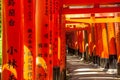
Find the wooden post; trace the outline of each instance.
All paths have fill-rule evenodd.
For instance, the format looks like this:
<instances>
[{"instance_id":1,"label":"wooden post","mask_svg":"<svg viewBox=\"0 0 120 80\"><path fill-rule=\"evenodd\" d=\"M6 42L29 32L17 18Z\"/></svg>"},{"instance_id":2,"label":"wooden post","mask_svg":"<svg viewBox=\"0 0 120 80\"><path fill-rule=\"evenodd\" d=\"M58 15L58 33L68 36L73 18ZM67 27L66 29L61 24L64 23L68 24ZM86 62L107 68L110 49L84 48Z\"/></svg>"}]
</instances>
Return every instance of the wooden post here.
<instances>
[{"instance_id":1,"label":"wooden post","mask_svg":"<svg viewBox=\"0 0 120 80\"><path fill-rule=\"evenodd\" d=\"M51 11L52 7L52 0L36 0L36 42L37 40L36 44L37 46L36 53L37 53L36 57L37 55L36 60L36 80L52 80L52 75L51 77L52 73L51 75L52 71L52 55L53 57L52 52L52 27L51 29L52 25L52 9ZM51 70L51 74L50 72Z\"/></svg>"},{"instance_id":2,"label":"wooden post","mask_svg":"<svg viewBox=\"0 0 120 80\"><path fill-rule=\"evenodd\" d=\"M109 58L108 45L107 35L108 37L107 32L106 24L104 23L101 24L102 30L102 38L103 42L102 40L103 44L103 51L101 55L101 59L103 60L103 67L106 69L110 68L109 67L109 60L108 62Z\"/></svg>"},{"instance_id":3,"label":"wooden post","mask_svg":"<svg viewBox=\"0 0 120 80\"><path fill-rule=\"evenodd\" d=\"M110 68L116 68L117 54L116 49L115 36L115 31L114 33L115 29L114 23L107 23L107 27L108 37L108 42L109 46L108 44L109 54L109 60L110 66L109 64Z\"/></svg>"},{"instance_id":4,"label":"wooden post","mask_svg":"<svg viewBox=\"0 0 120 80\"><path fill-rule=\"evenodd\" d=\"M24 80L23 77L23 64L24 66L23 57L23 29L23 1L21 0L3 0L3 54L2 59L3 57L2 62L2 80Z\"/></svg>"},{"instance_id":5,"label":"wooden post","mask_svg":"<svg viewBox=\"0 0 120 80\"><path fill-rule=\"evenodd\" d=\"M60 37L61 41L61 47L60 60L60 65L61 79L59 80L65 80L65 75L66 77L65 73L66 75L65 71L66 73L66 49L65 51L66 47L66 43L65 32L65 22L64 24L65 16L63 15L61 16L62 20L60 28L61 27Z\"/></svg>"},{"instance_id":6,"label":"wooden post","mask_svg":"<svg viewBox=\"0 0 120 80\"><path fill-rule=\"evenodd\" d=\"M24 0L24 79L26 80L30 80L28 79L33 80L35 80L35 74L36 76L35 72L36 73L35 69L36 61L36 38L35 34L36 36L35 25L35 0L34 1L32 0Z\"/></svg>"},{"instance_id":7,"label":"wooden post","mask_svg":"<svg viewBox=\"0 0 120 80\"><path fill-rule=\"evenodd\" d=\"M53 7L54 5L53 10L53 80L60 80L60 65L59 52L58 45L59 47L58 39L59 41L59 30L58 30L60 26L60 16L59 18L60 14L59 16L60 6L60 1L58 0L53 0Z\"/></svg>"},{"instance_id":8,"label":"wooden post","mask_svg":"<svg viewBox=\"0 0 120 80\"><path fill-rule=\"evenodd\" d=\"M115 41L116 39L116 43L117 55L117 71L119 78L120 76L120 23L115 23L115 39L116 37Z\"/></svg>"}]
</instances>

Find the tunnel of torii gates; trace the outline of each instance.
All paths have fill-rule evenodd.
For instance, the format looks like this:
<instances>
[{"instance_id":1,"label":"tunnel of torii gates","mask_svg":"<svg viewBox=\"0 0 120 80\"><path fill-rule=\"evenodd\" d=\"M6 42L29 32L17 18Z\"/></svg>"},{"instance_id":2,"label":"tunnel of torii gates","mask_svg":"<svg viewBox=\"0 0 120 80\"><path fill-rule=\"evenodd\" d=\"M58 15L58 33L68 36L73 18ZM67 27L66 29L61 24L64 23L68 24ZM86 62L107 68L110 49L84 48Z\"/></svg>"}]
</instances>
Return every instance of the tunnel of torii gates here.
<instances>
[{"instance_id":1,"label":"tunnel of torii gates","mask_svg":"<svg viewBox=\"0 0 120 80\"><path fill-rule=\"evenodd\" d=\"M87 61L90 61L106 69L111 68L117 68L118 76L120 75L120 0L1 0L2 14L2 51L2 80L65 80L66 68L66 46L69 50L69 53L77 54L77 56L82 57Z\"/></svg>"}]
</instances>

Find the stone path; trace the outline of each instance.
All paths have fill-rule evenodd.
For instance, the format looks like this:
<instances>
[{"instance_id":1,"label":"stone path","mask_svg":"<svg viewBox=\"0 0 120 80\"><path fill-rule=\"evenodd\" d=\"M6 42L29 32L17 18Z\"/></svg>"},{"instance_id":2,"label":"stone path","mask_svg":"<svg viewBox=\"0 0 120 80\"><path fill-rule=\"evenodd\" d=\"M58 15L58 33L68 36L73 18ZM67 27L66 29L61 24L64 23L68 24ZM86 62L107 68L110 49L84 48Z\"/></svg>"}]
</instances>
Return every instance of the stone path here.
<instances>
[{"instance_id":1,"label":"stone path","mask_svg":"<svg viewBox=\"0 0 120 80\"><path fill-rule=\"evenodd\" d=\"M86 63L79 59L78 57L74 56L67 56L67 79L65 80L120 80L120 78L115 77L118 75L116 75L117 71L118 70L113 69L105 70L102 68L98 67L91 63Z\"/></svg>"}]
</instances>

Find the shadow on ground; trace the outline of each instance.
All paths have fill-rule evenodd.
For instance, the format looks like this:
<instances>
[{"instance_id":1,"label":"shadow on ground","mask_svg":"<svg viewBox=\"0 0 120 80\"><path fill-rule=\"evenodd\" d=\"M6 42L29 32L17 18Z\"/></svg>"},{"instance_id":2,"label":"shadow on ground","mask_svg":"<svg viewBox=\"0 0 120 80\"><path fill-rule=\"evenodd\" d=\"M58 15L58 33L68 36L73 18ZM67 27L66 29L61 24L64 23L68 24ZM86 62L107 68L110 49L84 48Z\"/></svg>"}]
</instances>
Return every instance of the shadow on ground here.
<instances>
[{"instance_id":1,"label":"shadow on ground","mask_svg":"<svg viewBox=\"0 0 120 80\"><path fill-rule=\"evenodd\" d=\"M120 80L120 79L117 78L116 75L117 77L116 73L117 73L116 69L110 70L105 70L102 68L98 67L91 63L87 63L82 60L81 61L78 57L74 56L67 56L67 69L66 73L67 75L67 79L65 80Z\"/></svg>"}]
</instances>

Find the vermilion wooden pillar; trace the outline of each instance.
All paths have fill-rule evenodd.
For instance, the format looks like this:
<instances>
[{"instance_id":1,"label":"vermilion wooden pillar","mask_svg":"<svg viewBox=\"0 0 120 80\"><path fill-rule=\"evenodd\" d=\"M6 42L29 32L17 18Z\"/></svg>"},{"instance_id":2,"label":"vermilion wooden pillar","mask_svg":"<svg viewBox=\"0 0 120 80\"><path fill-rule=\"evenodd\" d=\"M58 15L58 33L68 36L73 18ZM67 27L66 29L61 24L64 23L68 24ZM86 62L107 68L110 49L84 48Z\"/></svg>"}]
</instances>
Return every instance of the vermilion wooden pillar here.
<instances>
[{"instance_id":1,"label":"vermilion wooden pillar","mask_svg":"<svg viewBox=\"0 0 120 80\"><path fill-rule=\"evenodd\" d=\"M115 23L115 33L116 43L117 55L117 60L118 58L117 63L117 70L119 78L120 76L120 23Z\"/></svg>"},{"instance_id":2,"label":"vermilion wooden pillar","mask_svg":"<svg viewBox=\"0 0 120 80\"><path fill-rule=\"evenodd\" d=\"M94 28L94 40L93 53L93 63L96 64L97 63L96 56L97 58L98 48L97 43L98 39L97 32L97 28L96 24L93 24Z\"/></svg>"},{"instance_id":3,"label":"vermilion wooden pillar","mask_svg":"<svg viewBox=\"0 0 120 80\"><path fill-rule=\"evenodd\" d=\"M58 53L58 36L59 22L59 15L58 11L60 11L56 9L58 9L58 6L57 5L58 1L53 2L56 4L55 7L56 5L55 9L54 20L53 33L53 50L54 48L53 53L54 58L52 59L54 59L53 64L55 68L55 66L58 67L59 66Z\"/></svg>"},{"instance_id":4,"label":"vermilion wooden pillar","mask_svg":"<svg viewBox=\"0 0 120 80\"><path fill-rule=\"evenodd\" d=\"M80 57L81 59L83 57L84 49L84 44L83 40L84 42L83 37L83 31L79 31L78 34L78 43L79 53L78 54Z\"/></svg>"},{"instance_id":5,"label":"vermilion wooden pillar","mask_svg":"<svg viewBox=\"0 0 120 80\"><path fill-rule=\"evenodd\" d=\"M98 43L97 41L98 50L97 48L98 52L98 57L97 62L99 66L100 64L100 62L101 54L103 50L103 46L102 41L103 43L102 32L102 28L101 24L98 24L97 29L98 35L97 33L98 39ZM106 34L107 34L107 33L106 32Z\"/></svg>"},{"instance_id":6,"label":"vermilion wooden pillar","mask_svg":"<svg viewBox=\"0 0 120 80\"><path fill-rule=\"evenodd\" d=\"M76 56L78 49L78 31L75 31L74 36L74 48L75 52L74 52Z\"/></svg>"},{"instance_id":7,"label":"vermilion wooden pillar","mask_svg":"<svg viewBox=\"0 0 120 80\"><path fill-rule=\"evenodd\" d=\"M23 48L23 21L24 17L23 19L23 3L22 1L24 0L4 0L2 1L3 3L3 52L2 56L3 54L2 65L2 80L24 80L23 77L23 64L24 66L23 57L23 53L24 55Z\"/></svg>"},{"instance_id":8,"label":"vermilion wooden pillar","mask_svg":"<svg viewBox=\"0 0 120 80\"><path fill-rule=\"evenodd\" d=\"M82 50L81 49L81 31L78 31L78 55L81 59L82 55L82 51L81 53Z\"/></svg>"},{"instance_id":9,"label":"vermilion wooden pillar","mask_svg":"<svg viewBox=\"0 0 120 80\"><path fill-rule=\"evenodd\" d=\"M115 40L115 31L114 33L115 29L114 23L107 23L107 27L108 37L108 45L109 43L108 47L109 51L109 56L110 68L115 68L116 66L117 54L116 50L116 46L114 45L116 45Z\"/></svg>"},{"instance_id":10,"label":"vermilion wooden pillar","mask_svg":"<svg viewBox=\"0 0 120 80\"><path fill-rule=\"evenodd\" d=\"M93 37L94 35L93 40L93 44L94 42L93 47L92 51L93 49L93 61L94 65L96 62L96 58L95 60L96 54L96 49L97 37L96 27L95 24L92 24L93 28Z\"/></svg>"},{"instance_id":11,"label":"vermilion wooden pillar","mask_svg":"<svg viewBox=\"0 0 120 80\"><path fill-rule=\"evenodd\" d=\"M59 30L58 30L60 26L60 16L59 18L60 14L59 16L60 6L60 1L58 0L54 0L53 3L53 7L54 5L53 10L53 23L54 21L53 26L53 80L59 80L60 78L60 63L59 54L58 47L59 43L58 42L59 38L58 34L59 36Z\"/></svg>"},{"instance_id":12,"label":"vermilion wooden pillar","mask_svg":"<svg viewBox=\"0 0 120 80\"><path fill-rule=\"evenodd\" d=\"M49 74L52 63L51 56L52 58L52 32L50 26L51 28L51 23L50 23L52 20L52 16L50 8L52 8L52 4L51 2L50 4L51 0L36 0L36 42L37 40L36 44L37 46L35 47L37 47L36 51L37 49L36 54L37 52L36 59L36 80L51 80L50 78L50 74Z\"/></svg>"},{"instance_id":13,"label":"vermilion wooden pillar","mask_svg":"<svg viewBox=\"0 0 120 80\"><path fill-rule=\"evenodd\" d=\"M102 31L102 35L103 45L103 49L102 58L109 58L108 49L107 34L106 29L106 24L104 22L102 25L101 23Z\"/></svg>"},{"instance_id":14,"label":"vermilion wooden pillar","mask_svg":"<svg viewBox=\"0 0 120 80\"><path fill-rule=\"evenodd\" d=\"M100 23L96 23L95 26L94 30L95 34L95 46L92 47L95 47L95 55L94 53L95 57L95 64L96 62L99 66L100 65L100 61L102 50L102 31L101 24Z\"/></svg>"},{"instance_id":15,"label":"vermilion wooden pillar","mask_svg":"<svg viewBox=\"0 0 120 80\"><path fill-rule=\"evenodd\" d=\"M81 47L82 57L83 57L85 50L85 43L84 38L85 34L84 36L84 31L81 31Z\"/></svg>"},{"instance_id":16,"label":"vermilion wooden pillar","mask_svg":"<svg viewBox=\"0 0 120 80\"><path fill-rule=\"evenodd\" d=\"M27 80L35 80L35 73L36 71L35 72L36 60L36 39L35 34L36 36L35 29L35 0L24 0L24 79Z\"/></svg>"},{"instance_id":17,"label":"vermilion wooden pillar","mask_svg":"<svg viewBox=\"0 0 120 80\"><path fill-rule=\"evenodd\" d=\"M92 23L89 27L88 32L88 47L89 51L88 49L89 56L89 60L92 61L93 59L93 52L94 40L94 36L93 32L94 34L93 30L93 26Z\"/></svg>"},{"instance_id":18,"label":"vermilion wooden pillar","mask_svg":"<svg viewBox=\"0 0 120 80\"><path fill-rule=\"evenodd\" d=\"M107 38L108 38L107 32L106 29L107 31L106 24L104 23L101 24L102 30L102 38L103 42L102 40L103 44L103 50L101 56L101 60L103 60L103 65L104 63L103 67L108 68L109 68L109 62L108 61L109 57L108 46L108 42Z\"/></svg>"},{"instance_id":19,"label":"vermilion wooden pillar","mask_svg":"<svg viewBox=\"0 0 120 80\"><path fill-rule=\"evenodd\" d=\"M112 55L116 55L115 40L115 31L114 33L115 29L114 23L107 23L108 36L108 39L109 43L108 41L109 45L109 54Z\"/></svg>"},{"instance_id":20,"label":"vermilion wooden pillar","mask_svg":"<svg viewBox=\"0 0 120 80\"><path fill-rule=\"evenodd\" d=\"M48 76L49 76L48 80L53 80L53 39L54 41L53 34L53 28L55 24L54 23L54 14L53 14L55 6L54 8L54 0L48 0L49 4L48 5L49 7L48 8L49 12L48 10L49 14L49 19L48 17L49 21L49 34L48 32L49 36L49 52L48 56L49 60L48 65Z\"/></svg>"},{"instance_id":21,"label":"vermilion wooden pillar","mask_svg":"<svg viewBox=\"0 0 120 80\"><path fill-rule=\"evenodd\" d=\"M78 43L79 53L78 54L80 57L81 59L83 57L85 50L84 35L84 31L82 30L80 31L78 31Z\"/></svg>"},{"instance_id":22,"label":"vermilion wooden pillar","mask_svg":"<svg viewBox=\"0 0 120 80\"><path fill-rule=\"evenodd\" d=\"M90 54L90 59L93 63L94 58L94 54L95 50L94 50L96 46L95 45L95 35L94 28L95 30L94 24L89 25L91 26L91 39L90 48L91 56Z\"/></svg>"},{"instance_id":23,"label":"vermilion wooden pillar","mask_svg":"<svg viewBox=\"0 0 120 80\"><path fill-rule=\"evenodd\" d=\"M77 31L73 31L71 35L71 43L72 45L71 46L72 50L72 54L75 55L78 48L78 35Z\"/></svg>"},{"instance_id":24,"label":"vermilion wooden pillar","mask_svg":"<svg viewBox=\"0 0 120 80\"><path fill-rule=\"evenodd\" d=\"M99 34L98 36L98 30L99 24L95 24L96 34L96 42L95 40L96 44L96 55L98 58L99 54L99 48L98 41L99 37L98 39Z\"/></svg>"},{"instance_id":25,"label":"vermilion wooden pillar","mask_svg":"<svg viewBox=\"0 0 120 80\"><path fill-rule=\"evenodd\" d=\"M66 44L65 31L65 22L64 24L65 16L63 14L61 17L61 22L62 20L60 27L60 37L61 41L61 45L60 48L61 46L60 50L61 49L60 53L61 51L60 56L60 73L61 75L60 80L65 80L65 76L66 72L65 74L66 70Z\"/></svg>"},{"instance_id":26,"label":"vermilion wooden pillar","mask_svg":"<svg viewBox=\"0 0 120 80\"><path fill-rule=\"evenodd\" d=\"M61 40L61 19L59 18L60 19L60 23L58 27L58 58L59 62L60 72L58 73L61 73L61 65L60 67L61 63L61 43L62 45ZM58 79L60 80L62 78ZM61 15L60 14L60 16L61 16ZM61 76L60 75L60 77L61 77Z\"/></svg>"},{"instance_id":27,"label":"vermilion wooden pillar","mask_svg":"<svg viewBox=\"0 0 120 80\"><path fill-rule=\"evenodd\" d=\"M94 40L93 35L94 37L93 30L93 25L91 24L88 29L87 31L88 37L88 57L89 61L92 61L93 59L93 50Z\"/></svg>"},{"instance_id":28,"label":"vermilion wooden pillar","mask_svg":"<svg viewBox=\"0 0 120 80\"><path fill-rule=\"evenodd\" d=\"M92 38L92 37L91 33L92 35L91 31L91 27L90 27L87 32L88 36L88 51L90 56L92 52L91 50Z\"/></svg>"}]
</instances>

